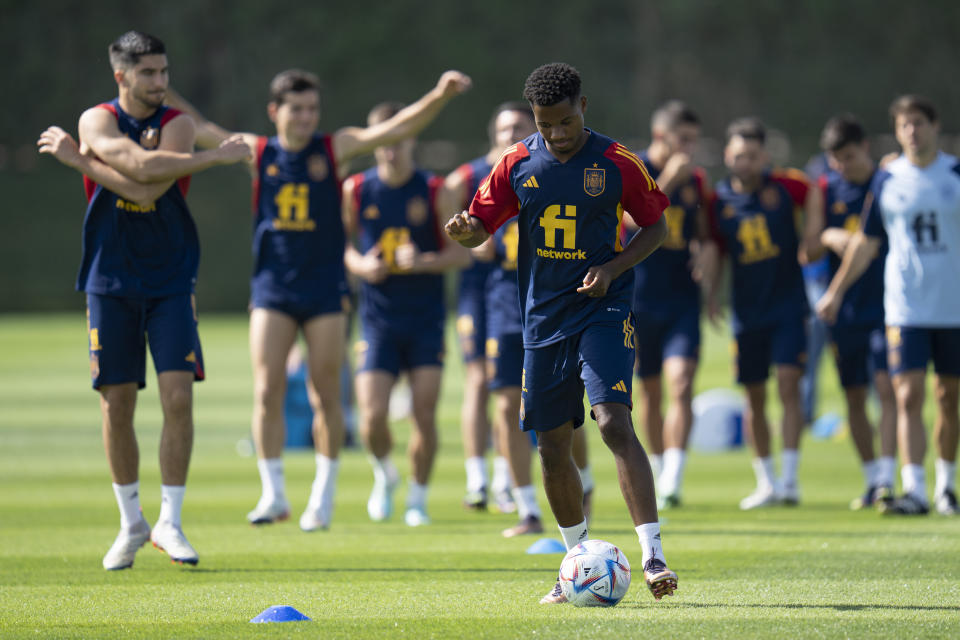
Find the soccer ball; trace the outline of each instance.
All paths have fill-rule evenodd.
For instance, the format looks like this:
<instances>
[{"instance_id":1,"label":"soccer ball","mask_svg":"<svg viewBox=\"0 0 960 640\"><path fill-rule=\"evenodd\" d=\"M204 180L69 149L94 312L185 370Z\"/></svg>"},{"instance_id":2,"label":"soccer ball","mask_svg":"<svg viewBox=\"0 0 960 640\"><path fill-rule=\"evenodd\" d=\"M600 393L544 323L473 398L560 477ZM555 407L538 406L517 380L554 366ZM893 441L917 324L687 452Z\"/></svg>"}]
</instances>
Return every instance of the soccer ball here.
<instances>
[{"instance_id":1,"label":"soccer ball","mask_svg":"<svg viewBox=\"0 0 960 640\"><path fill-rule=\"evenodd\" d=\"M561 564L559 579L562 592L568 601L576 606L614 606L625 596L630 584L631 572L628 560L621 550L613 544L600 540L587 540L568 551Z\"/></svg>"}]
</instances>

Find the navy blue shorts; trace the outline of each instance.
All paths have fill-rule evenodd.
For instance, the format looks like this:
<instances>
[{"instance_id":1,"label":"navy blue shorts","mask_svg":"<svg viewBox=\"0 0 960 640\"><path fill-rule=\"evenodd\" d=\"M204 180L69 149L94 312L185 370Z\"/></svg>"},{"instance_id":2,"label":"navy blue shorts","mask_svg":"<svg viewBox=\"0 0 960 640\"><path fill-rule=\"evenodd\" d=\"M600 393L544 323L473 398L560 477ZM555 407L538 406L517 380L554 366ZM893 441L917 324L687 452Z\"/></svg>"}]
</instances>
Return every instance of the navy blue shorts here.
<instances>
[{"instance_id":1,"label":"navy blue shorts","mask_svg":"<svg viewBox=\"0 0 960 640\"><path fill-rule=\"evenodd\" d=\"M960 328L928 328L887 326L886 335L888 350L888 361L890 374L895 375L917 369L926 370L929 362L933 361L935 372L940 375L953 376L960 376Z\"/></svg>"},{"instance_id":2,"label":"navy blue shorts","mask_svg":"<svg viewBox=\"0 0 960 640\"><path fill-rule=\"evenodd\" d=\"M659 376L662 370L663 361L671 357L681 357L695 360L699 359L700 333L700 311L698 306L682 309L670 314L634 313L637 342L637 361L636 370L638 377Z\"/></svg>"},{"instance_id":3,"label":"navy blue shorts","mask_svg":"<svg viewBox=\"0 0 960 640\"><path fill-rule=\"evenodd\" d=\"M510 387L521 387L524 357L523 338L521 333L511 333L487 339L486 348L488 389L495 390Z\"/></svg>"},{"instance_id":4,"label":"navy blue shorts","mask_svg":"<svg viewBox=\"0 0 960 640\"><path fill-rule=\"evenodd\" d=\"M873 373L877 371L887 371L887 348L883 325L873 327L863 327L834 326L829 328L841 384L845 388L868 385Z\"/></svg>"},{"instance_id":5,"label":"navy blue shorts","mask_svg":"<svg viewBox=\"0 0 960 640\"><path fill-rule=\"evenodd\" d=\"M325 286L318 285L317 295L308 297L263 290L255 288L251 291L251 307L268 309L280 312L291 317L300 325L319 315L348 312L351 306L347 283L343 282Z\"/></svg>"},{"instance_id":6,"label":"navy blue shorts","mask_svg":"<svg viewBox=\"0 0 960 640\"><path fill-rule=\"evenodd\" d=\"M365 325L361 327L362 338L354 346L356 357L356 372L378 370L385 371L397 376L400 372L426 366L442 366L444 357L444 324L442 320L430 324L410 329L371 327Z\"/></svg>"},{"instance_id":7,"label":"navy blue shorts","mask_svg":"<svg viewBox=\"0 0 960 640\"><path fill-rule=\"evenodd\" d=\"M600 323L587 326L581 333L545 347L525 350L522 370L520 423L523 430L549 431L571 421L577 428L584 423L583 393L586 389L590 405L611 402L623 403L632 409L631 391L635 348L633 319L628 314L622 322Z\"/></svg>"},{"instance_id":8,"label":"navy blue shorts","mask_svg":"<svg viewBox=\"0 0 960 640\"><path fill-rule=\"evenodd\" d=\"M89 351L92 383L94 390L106 385L136 382L139 388L145 388L146 348L148 343L157 373L168 371L192 371L197 381L204 380L203 358L197 328L194 296L190 293L158 298L128 298L91 294L87 294L87 308Z\"/></svg>"},{"instance_id":9,"label":"navy blue shorts","mask_svg":"<svg viewBox=\"0 0 960 640\"><path fill-rule=\"evenodd\" d=\"M771 327L744 331L735 335L737 382L741 384L751 384L765 381L768 377L771 364L804 367L806 360L806 341L805 318L798 316Z\"/></svg>"}]
</instances>

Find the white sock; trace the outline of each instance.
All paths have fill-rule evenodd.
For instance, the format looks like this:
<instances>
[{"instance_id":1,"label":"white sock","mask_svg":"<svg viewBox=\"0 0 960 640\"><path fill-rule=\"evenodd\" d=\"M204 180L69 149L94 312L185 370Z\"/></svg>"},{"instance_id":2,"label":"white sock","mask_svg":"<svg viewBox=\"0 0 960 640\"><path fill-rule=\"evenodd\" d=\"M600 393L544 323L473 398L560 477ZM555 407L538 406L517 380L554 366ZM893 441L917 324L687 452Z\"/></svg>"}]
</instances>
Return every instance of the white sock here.
<instances>
[{"instance_id":1,"label":"white sock","mask_svg":"<svg viewBox=\"0 0 960 640\"><path fill-rule=\"evenodd\" d=\"M642 555L641 568L645 565L650 558L655 557L665 563L665 559L662 548L659 522L640 524L636 529L642 549Z\"/></svg>"},{"instance_id":2,"label":"white sock","mask_svg":"<svg viewBox=\"0 0 960 640\"><path fill-rule=\"evenodd\" d=\"M658 483L662 471L663 465L662 454L649 454L648 459L652 470L655 483Z\"/></svg>"},{"instance_id":3,"label":"white sock","mask_svg":"<svg viewBox=\"0 0 960 640\"><path fill-rule=\"evenodd\" d=\"M422 485L411 479L409 486L406 504L407 508L418 508L425 511L426 509L427 495L428 489L427 485Z\"/></svg>"},{"instance_id":4,"label":"white sock","mask_svg":"<svg viewBox=\"0 0 960 640\"><path fill-rule=\"evenodd\" d=\"M941 496L946 490L955 491L956 462L950 462L944 459L938 458L935 462L935 487L934 496Z\"/></svg>"},{"instance_id":5,"label":"white sock","mask_svg":"<svg viewBox=\"0 0 960 640\"><path fill-rule=\"evenodd\" d=\"M754 458L752 461L752 466L755 473L758 489L769 489L773 487L775 476L773 458L770 456L763 458Z\"/></svg>"},{"instance_id":6,"label":"white sock","mask_svg":"<svg viewBox=\"0 0 960 640\"><path fill-rule=\"evenodd\" d=\"M144 519L142 513L139 496L139 482L136 481L132 483L124 485L112 484L116 499L120 510L121 520L121 528L126 529L130 528Z\"/></svg>"},{"instance_id":7,"label":"white sock","mask_svg":"<svg viewBox=\"0 0 960 640\"><path fill-rule=\"evenodd\" d=\"M162 499L160 513L158 518L158 522L167 522L178 528L181 524L181 514L185 491L185 486L177 486L161 485Z\"/></svg>"},{"instance_id":8,"label":"white sock","mask_svg":"<svg viewBox=\"0 0 960 640\"><path fill-rule=\"evenodd\" d=\"M465 459L466 481L466 488L468 492L479 492L481 489L485 489L487 485L487 476L485 462L483 457L476 456Z\"/></svg>"},{"instance_id":9,"label":"white sock","mask_svg":"<svg viewBox=\"0 0 960 640\"><path fill-rule=\"evenodd\" d=\"M925 479L925 471L923 465L911 464L904 464L901 470L902 487L905 494L909 494L926 504L927 503Z\"/></svg>"},{"instance_id":10,"label":"white sock","mask_svg":"<svg viewBox=\"0 0 960 640\"><path fill-rule=\"evenodd\" d=\"M665 449L663 456L663 469L660 475L659 480L658 493L664 496L673 495L679 495L682 487L682 476L685 463L685 452L682 448L673 448Z\"/></svg>"},{"instance_id":11,"label":"white sock","mask_svg":"<svg viewBox=\"0 0 960 640\"><path fill-rule=\"evenodd\" d=\"M878 459L874 459L862 463L862 470L865 482L865 486L868 488L875 486L879 467Z\"/></svg>"},{"instance_id":12,"label":"white sock","mask_svg":"<svg viewBox=\"0 0 960 640\"><path fill-rule=\"evenodd\" d=\"M332 515L332 507L339 467L339 460L329 458L321 454L316 454L316 473L308 503L308 509L318 510L323 507L327 510L326 517Z\"/></svg>"},{"instance_id":13,"label":"white sock","mask_svg":"<svg viewBox=\"0 0 960 640\"><path fill-rule=\"evenodd\" d=\"M399 475L397 470L388 456L381 458L370 456L370 462L373 467L375 481L389 484L394 482L398 479Z\"/></svg>"},{"instance_id":14,"label":"white sock","mask_svg":"<svg viewBox=\"0 0 960 640\"><path fill-rule=\"evenodd\" d=\"M565 545L568 551L581 542L588 539L587 524L586 519L579 524L569 527L558 526Z\"/></svg>"},{"instance_id":15,"label":"white sock","mask_svg":"<svg viewBox=\"0 0 960 640\"><path fill-rule=\"evenodd\" d=\"M261 479L262 489L262 499L271 502L286 501L285 492L284 467L282 458L268 458L266 459L258 459L257 464Z\"/></svg>"},{"instance_id":16,"label":"white sock","mask_svg":"<svg viewBox=\"0 0 960 640\"><path fill-rule=\"evenodd\" d=\"M512 485L508 460L502 456L496 456L493 460L493 477L491 483L491 491L495 494L505 491L509 491Z\"/></svg>"},{"instance_id":17,"label":"white sock","mask_svg":"<svg viewBox=\"0 0 960 640\"><path fill-rule=\"evenodd\" d=\"M797 485L797 472L799 460L799 451L795 449L784 449L781 454L781 478L782 486L786 488L795 488Z\"/></svg>"},{"instance_id":18,"label":"white sock","mask_svg":"<svg viewBox=\"0 0 960 640\"><path fill-rule=\"evenodd\" d=\"M877 461L877 472L875 484L892 488L895 484L896 466L896 461L894 457L886 456L888 457L880 457Z\"/></svg>"},{"instance_id":19,"label":"white sock","mask_svg":"<svg viewBox=\"0 0 960 640\"><path fill-rule=\"evenodd\" d=\"M530 516L541 518L541 512L537 501L535 488L532 484L521 487L517 487L512 490L512 495L517 506L519 520L523 520Z\"/></svg>"},{"instance_id":20,"label":"white sock","mask_svg":"<svg viewBox=\"0 0 960 640\"><path fill-rule=\"evenodd\" d=\"M595 485L595 481L592 474L591 466L589 464L582 469L578 469L581 481L582 489L584 494L594 489Z\"/></svg>"}]
</instances>

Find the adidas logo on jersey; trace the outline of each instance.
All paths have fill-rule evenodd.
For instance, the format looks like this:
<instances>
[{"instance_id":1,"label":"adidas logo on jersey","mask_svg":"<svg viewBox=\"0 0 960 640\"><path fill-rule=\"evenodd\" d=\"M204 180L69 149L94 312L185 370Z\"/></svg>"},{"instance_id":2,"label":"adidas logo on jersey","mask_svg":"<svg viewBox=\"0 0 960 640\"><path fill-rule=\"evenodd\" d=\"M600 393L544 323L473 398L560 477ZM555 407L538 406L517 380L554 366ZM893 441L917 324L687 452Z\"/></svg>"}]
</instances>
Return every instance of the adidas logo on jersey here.
<instances>
[{"instance_id":1,"label":"adidas logo on jersey","mask_svg":"<svg viewBox=\"0 0 960 640\"><path fill-rule=\"evenodd\" d=\"M611 387L612 390L621 391L619 392L627 393L628 391L626 386L623 380L619 380L617 384Z\"/></svg>"},{"instance_id":2,"label":"adidas logo on jersey","mask_svg":"<svg viewBox=\"0 0 960 640\"><path fill-rule=\"evenodd\" d=\"M531 176L528 180L524 182L522 186L530 188L539 188L539 185L537 181L535 176Z\"/></svg>"}]
</instances>

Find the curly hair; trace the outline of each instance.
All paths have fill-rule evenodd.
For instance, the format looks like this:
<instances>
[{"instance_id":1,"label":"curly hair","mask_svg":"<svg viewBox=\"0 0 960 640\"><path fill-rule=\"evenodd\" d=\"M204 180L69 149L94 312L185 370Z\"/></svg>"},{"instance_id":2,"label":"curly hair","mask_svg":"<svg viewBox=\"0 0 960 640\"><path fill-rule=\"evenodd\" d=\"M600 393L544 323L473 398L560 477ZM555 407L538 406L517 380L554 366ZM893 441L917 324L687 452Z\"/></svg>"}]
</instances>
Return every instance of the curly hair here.
<instances>
[{"instance_id":1,"label":"curly hair","mask_svg":"<svg viewBox=\"0 0 960 640\"><path fill-rule=\"evenodd\" d=\"M581 79L578 71L570 65L563 63L550 63L537 68L526 78L523 94L524 99L537 106L551 106L565 100L574 101L580 97L581 85Z\"/></svg>"}]
</instances>

